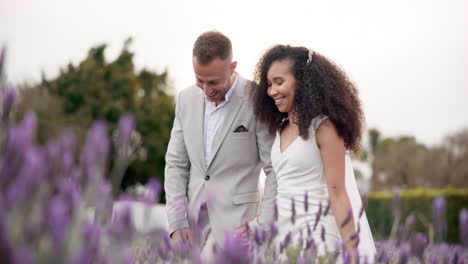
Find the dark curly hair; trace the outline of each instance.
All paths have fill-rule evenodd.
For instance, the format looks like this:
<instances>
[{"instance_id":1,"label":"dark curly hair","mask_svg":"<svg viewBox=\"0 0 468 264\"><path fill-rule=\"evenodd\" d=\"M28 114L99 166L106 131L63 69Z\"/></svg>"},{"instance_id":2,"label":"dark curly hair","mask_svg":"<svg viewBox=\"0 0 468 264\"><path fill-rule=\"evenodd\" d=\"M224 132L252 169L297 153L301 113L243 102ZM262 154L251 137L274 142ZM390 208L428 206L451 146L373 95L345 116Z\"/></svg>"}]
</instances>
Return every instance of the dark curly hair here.
<instances>
[{"instance_id":1,"label":"dark curly hair","mask_svg":"<svg viewBox=\"0 0 468 264\"><path fill-rule=\"evenodd\" d=\"M328 116L336 127L338 133L344 140L346 148L355 151L359 151L364 124L364 117L357 89L342 70L330 60L314 51L311 60L308 64L309 49L302 47L295 47L287 45L277 45L267 50L257 64L253 79L257 84L256 88L252 90L251 96L256 117L262 122L267 123L271 134L279 130L284 126L283 118L287 117L287 113L279 112L273 99L268 96L267 72L274 61L290 60L291 64L291 72L296 80L295 102L294 107L296 115L289 119L298 125L300 136L306 140L309 136L309 128L314 117L322 115Z\"/></svg>"}]
</instances>

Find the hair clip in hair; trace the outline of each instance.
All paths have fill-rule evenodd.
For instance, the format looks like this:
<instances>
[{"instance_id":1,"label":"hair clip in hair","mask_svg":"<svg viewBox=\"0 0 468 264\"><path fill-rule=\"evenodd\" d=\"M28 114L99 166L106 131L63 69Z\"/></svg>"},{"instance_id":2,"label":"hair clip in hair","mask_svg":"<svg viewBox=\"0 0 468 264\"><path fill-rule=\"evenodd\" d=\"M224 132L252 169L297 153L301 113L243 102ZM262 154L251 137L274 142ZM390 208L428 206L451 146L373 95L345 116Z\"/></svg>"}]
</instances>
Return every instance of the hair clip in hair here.
<instances>
[{"instance_id":1,"label":"hair clip in hair","mask_svg":"<svg viewBox=\"0 0 468 264\"><path fill-rule=\"evenodd\" d=\"M314 52L313 50L309 50L308 54L307 65L311 65L309 64L311 63L313 58Z\"/></svg>"}]
</instances>

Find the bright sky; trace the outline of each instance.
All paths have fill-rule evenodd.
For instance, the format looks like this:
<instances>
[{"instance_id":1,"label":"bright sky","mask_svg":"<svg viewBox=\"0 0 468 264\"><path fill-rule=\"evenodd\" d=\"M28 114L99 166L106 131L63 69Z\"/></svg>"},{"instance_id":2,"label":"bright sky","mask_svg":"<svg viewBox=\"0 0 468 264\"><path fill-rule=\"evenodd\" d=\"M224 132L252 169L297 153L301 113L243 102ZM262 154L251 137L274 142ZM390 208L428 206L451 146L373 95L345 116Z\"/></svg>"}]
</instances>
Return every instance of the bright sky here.
<instances>
[{"instance_id":1,"label":"bright sky","mask_svg":"<svg viewBox=\"0 0 468 264\"><path fill-rule=\"evenodd\" d=\"M131 48L136 54L135 60L138 68L144 67L159 71L168 69L174 87L178 91L193 83L194 77L191 62L191 50L194 41L199 34L207 30L216 29L230 37L234 48L234 56L238 63L238 70L243 76L251 78L255 63L266 48L277 43L299 45L311 48L329 57L341 66L359 87L367 120L367 127L376 127L388 136L407 134L415 135L419 141L430 144L438 143L445 134L454 132L468 126L468 57L468 0L394 0L390 1L370 0L276 1L168 0L164 1L150 0L40 0L0 0L0 42L8 45L7 75L9 80L16 83L23 81L38 81L42 70L49 77L53 77L69 62L77 63L83 59L91 46L103 43L108 43L108 58L113 59L122 47L124 40L130 36L135 38Z\"/></svg>"}]
</instances>

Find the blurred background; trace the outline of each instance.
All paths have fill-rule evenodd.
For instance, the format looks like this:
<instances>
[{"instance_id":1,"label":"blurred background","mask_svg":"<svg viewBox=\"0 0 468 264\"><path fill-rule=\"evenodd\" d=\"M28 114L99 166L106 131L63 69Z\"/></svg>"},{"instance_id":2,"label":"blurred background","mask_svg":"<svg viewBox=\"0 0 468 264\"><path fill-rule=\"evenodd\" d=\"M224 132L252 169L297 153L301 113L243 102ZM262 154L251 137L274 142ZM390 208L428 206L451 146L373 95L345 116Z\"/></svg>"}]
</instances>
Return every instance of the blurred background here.
<instances>
[{"instance_id":1,"label":"blurred background","mask_svg":"<svg viewBox=\"0 0 468 264\"><path fill-rule=\"evenodd\" d=\"M136 131L132 136L132 162L122 178L112 179L114 195L155 178L163 181L164 157L174 116L175 94L194 82L191 60L192 45L198 35L207 30L219 30L231 39L240 74L250 79L257 60L268 47L278 43L306 46L330 58L343 68L359 88L368 127L361 152L354 155L355 172L361 192L370 192L368 213L372 227L388 234L391 226L385 223L378 208L385 208L391 214L390 204L384 192L403 188L402 199L408 199L406 213L418 207L419 199L426 201L429 209L433 196L441 194L451 198L447 201L454 215L451 223L458 224L458 210L468 206L468 103L468 33L467 1L457 0L336 1L227 1L203 0L199 1L177 0L172 1L84 0L80 1L58 0L29 1L25 0L1 0L0 5L0 45L7 47L4 81L16 87L19 96L12 116L16 123L31 109L38 115L38 141L44 143L60 134L64 128L73 128L81 143L93 120L105 119L112 134L122 113L131 111L136 121ZM453 241L459 238L454 228ZM422 215L419 222L423 226L424 220Z\"/></svg>"}]
</instances>

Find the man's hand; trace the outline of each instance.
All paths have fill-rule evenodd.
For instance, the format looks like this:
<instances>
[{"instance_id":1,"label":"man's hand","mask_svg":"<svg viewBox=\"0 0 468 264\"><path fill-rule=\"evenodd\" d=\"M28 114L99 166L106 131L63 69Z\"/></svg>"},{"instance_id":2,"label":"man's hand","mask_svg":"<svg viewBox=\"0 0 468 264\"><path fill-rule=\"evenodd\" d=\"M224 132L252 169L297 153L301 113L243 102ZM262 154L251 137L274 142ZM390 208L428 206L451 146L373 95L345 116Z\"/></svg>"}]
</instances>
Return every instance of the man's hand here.
<instances>
[{"instance_id":1,"label":"man's hand","mask_svg":"<svg viewBox=\"0 0 468 264\"><path fill-rule=\"evenodd\" d=\"M251 240L253 233L249 226L247 222L245 222L239 229L238 228L234 234L234 236L240 238L242 245L248 248L250 247Z\"/></svg>"},{"instance_id":2,"label":"man's hand","mask_svg":"<svg viewBox=\"0 0 468 264\"><path fill-rule=\"evenodd\" d=\"M176 244L181 244L188 243L190 246L192 243L192 234L189 228L182 228L175 231L171 234L171 241Z\"/></svg>"}]
</instances>

